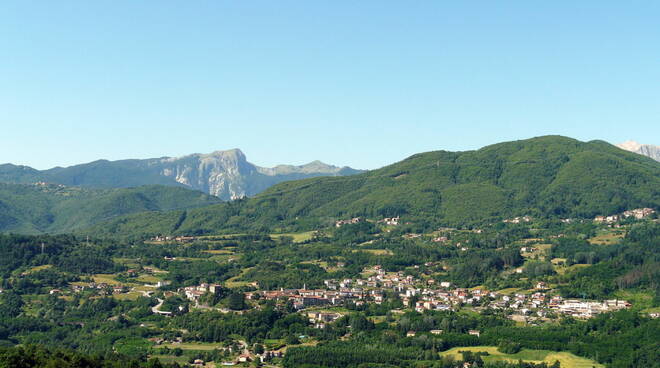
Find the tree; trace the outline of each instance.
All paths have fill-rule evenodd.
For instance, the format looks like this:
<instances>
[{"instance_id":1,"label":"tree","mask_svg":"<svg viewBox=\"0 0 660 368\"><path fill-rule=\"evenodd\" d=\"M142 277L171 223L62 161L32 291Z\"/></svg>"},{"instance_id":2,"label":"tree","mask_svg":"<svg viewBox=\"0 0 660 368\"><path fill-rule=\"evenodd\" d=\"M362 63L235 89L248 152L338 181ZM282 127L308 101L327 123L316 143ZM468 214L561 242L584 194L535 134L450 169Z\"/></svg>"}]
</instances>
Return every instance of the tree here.
<instances>
[{"instance_id":1,"label":"tree","mask_svg":"<svg viewBox=\"0 0 660 368\"><path fill-rule=\"evenodd\" d=\"M24 303L20 295L10 291L0 294L0 317L5 318L12 318L16 317L21 313Z\"/></svg>"},{"instance_id":2,"label":"tree","mask_svg":"<svg viewBox=\"0 0 660 368\"><path fill-rule=\"evenodd\" d=\"M521 349L521 344L513 342L507 341L501 341L498 346L498 351L507 354L513 354L518 353Z\"/></svg>"},{"instance_id":3,"label":"tree","mask_svg":"<svg viewBox=\"0 0 660 368\"><path fill-rule=\"evenodd\" d=\"M361 313L356 313L352 315L349 320L352 330L357 332L362 331L372 330L375 324L368 319Z\"/></svg>"},{"instance_id":4,"label":"tree","mask_svg":"<svg viewBox=\"0 0 660 368\"><path fill-rule=\"evenodd\" d=\"M298 337L293 334L289 334L291 335L287 335L285 339L285 344L288 345L295 345L300 344L300 339L299 341Z\"/></svg>"},{"instance_id":5,"label":"tree","mask_svg":"<svg viewBox=\"0 0 660 368\"><path fill-rule=\"evenodd\" d=\"M228 307L233 310L241 310L245 309L246 305L245 304L245 297L243 293L241 293L235 292L237 293L233 293L229 296Z\"/></svg>"}]
</instances>

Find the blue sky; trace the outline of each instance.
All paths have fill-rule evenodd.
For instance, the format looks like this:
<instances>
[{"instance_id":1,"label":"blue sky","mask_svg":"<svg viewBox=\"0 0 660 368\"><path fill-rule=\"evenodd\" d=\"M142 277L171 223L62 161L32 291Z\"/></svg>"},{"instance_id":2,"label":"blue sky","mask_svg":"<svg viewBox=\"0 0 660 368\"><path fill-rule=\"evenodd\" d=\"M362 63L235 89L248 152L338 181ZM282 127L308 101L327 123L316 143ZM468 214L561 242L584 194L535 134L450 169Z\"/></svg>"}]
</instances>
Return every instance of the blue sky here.
<instances>
[{"instance_id":1,"label":"blue sky","mask_svg":"<svg viewBox=\"0 0 660 368\"><path fill-rule=\"evenodd\" d=\"M283 163L299 164L315 160L361 168L377 168L419 152L441 149L467 150L502 141L558 133L583 140L600 139L615 142L631 139L660 145L660 1L505 1L269 1L11 1L0 2L0 162L26 164L40 169L95 160L172 156L240 147L253 163L267 166Z\"/></svg>"}]
</instances>

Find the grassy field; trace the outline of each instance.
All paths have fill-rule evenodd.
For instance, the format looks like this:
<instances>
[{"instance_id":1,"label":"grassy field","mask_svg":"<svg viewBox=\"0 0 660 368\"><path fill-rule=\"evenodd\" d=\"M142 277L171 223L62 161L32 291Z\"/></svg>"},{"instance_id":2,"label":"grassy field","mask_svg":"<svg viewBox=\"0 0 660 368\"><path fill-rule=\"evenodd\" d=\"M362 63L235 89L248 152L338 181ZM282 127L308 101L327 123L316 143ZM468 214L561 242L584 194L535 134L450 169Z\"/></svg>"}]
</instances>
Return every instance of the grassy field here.
<instances>
[{"instance_id":1,"label":"grassy field","mask_svg":"<svg viewBox=\"0 0 660 368\"><path fill-rule=\"evenodd\" d=\"M650 308L643 309L642 312L647 313L660 313L660 307L654 307Z\"/></svg>"},{"instance_id":2,"label":"grassy field","mask_svg":"<svg viewBox=\"0 0 660 368\"><path fill-rule=\"evenodd\" d=\"M226 249L220 249L216 250L207 250L203 252L216 255L230 255L234 254L234 252L230 250Z\"/></svg>"},{"instance_id":3,"label":"grassy field","mask_svg":"<svg viewBox=\"0 0 660 368\"><path fill-rule=\"evenodd\" d=\"M385 316L370 316L366 318L375 323L380 323L385 322L387 317Z\"/></svg>"},{"instance_id":4,"label":"grassy field","mask_svg":"<svg viewBox=\"0 0 660 368\"><path fill-rule=\"evenodd\" d=\"M235 288L245 286L249 284L251 282L247 281L238 281L239 279L245 275L248 271L252 269L253 268L244 268L239 275L229 278L225 283L225 285L229 288Z\"/></svg>"},{"instance_id":5,"label":"grassy field","mask_svg":"<svg viewBox=\"0 0 660 368\"><path fill-rule=\"evenodd\" d=\"M109 285L118 285L122 284L122 283L114 279L115 274L96 274L92 276L94 282L99 283L105 283Z\"/></svg>"},{"instance_id":6,"label":"grassy field","mask_svg":"<svg viewBox=\"0 0 660 368\"><path fill-rule=\"evenodd\" d=\"M524 292L525 290L518 288L505 288L507 289L502 289L497 291L498 293L508 295L512 295L516 293Z\"/></svg>"},{"instance_id":7,"label":"grassy field","mask_svg":"<svg viewBox=\"0 0 660 368\"><path fill-rule=\"evenodd\" d=\"M156 354L150 356L156 358L162 363L169 364L175 363L175 362L180 365L184 365L189 363L188 362L189 358L186 356L179 356L179 357L172 355L166 355Z\"/></svg>"},{"instance_id":8,"label":"grassy field","mask_svg":"<svg viewBox=\"0 0 660 368\"><path fill-rule=\"evenodd\" d=\"M146 339L137 337L129 337L127 338L123 338L118 340L114 343L113 348L118 352L124 354L133 354L144 349L151 347L152 343Z\"/></svg>"},{"instance_id":9,"label":"grassy field","mask_svg":"<svg viewBox=\"0 0 660 368\"><path fill-rule=\"evenodd\" d=\"M117 300L135 300L144 295L141 293L136 291L132 291L127 293L121 294L113 294L113 298Z\"/></svg>"},{"instance_id":10,"label":"grassy field","mask_svg":"<svg viewBox=\"0 0 660 368\"><path fill-rule=\"evenodd\" d=\"M294 233L272 234L269 235L275 240L282 237L292 237L294 243L299 243L304 242L313 238L316 231L306 231L308 232Z\"/></svg>"},{"instance_id":11,"label":"grassy field","mask_svg":"<svg viewBox=\"0 0 660 368\"><path fill-rule=\"evenodd\" d=\"M308 312L314 312L333 313L339 313L343 315L346 315L352 313L351 311L344 307L336 306L338 307L313 307L305 309L305 313Z\"/></svg>"},{"instance_id":12,"label":"grassy field","mask_svg":"<svg viewBox=\"0 0 660 368\"><path fill-rule=\"evenodd\" d=\"M43 265L34 267L26 271L27 275L28 274L51 268L52 268L52 265L48 264L47 265Z\"/></svg>"},{"instance_id":13,"label":"grassy field","mask_svg":"<svg viewBox=\"0 0 660 368\"><path fill-rule=\"evenodd\" d=\"M615 298L625 300L632 304L632 309L637 310L645 310L652 307L653 303L653 295L649 292L640 292L621 290L619 290L614 293Z\"/></svg>"},{"instance_id":14,"label":"grassy field","mask_svg":"<svg viewBox=\"0 0 660 368\"><path fill-rule=\"evenodd\" d=\"M354 254L356 252L361 252L370 253L374 255L393 255L393 253L391 250L385 249L356 249L358 250L353 250Z\"/></svg>"},{"instance_id":15,"label":"grassy field","mask_svg":"<svg viewBox=\"0 0 660 368\"><path fill-rule=\"evenodd\" d=\"M207 351L211 351L217 349L223 348L223 345L218 343L181 343L177 344L164 344L160 346L165 347L170 349L174 349L179 348L183 350Z\"/></svg>"},{"instance_id":16,"label":"grassy field","mask_svg":"<svg viewBox=\"0 0 660 368\"><path fill-rule=\"evenodd\" d=\"M236 260L237 256L233 254L220 254L218 255L214 255L207 259L219 263L224 263Z\"/></svg>"},{"instance_id":17,"label":"grassy field","mask_svg":"<svg viewBox=\"0 0 660 368\"><path fill-rule=\"evenodd\" d=\"M143 275L139 275L137 278L133 279L137 282L150 284L154 284L162 280L161 278L151 275L146 274L142 274Z\"/></svg>"},{"instance_id":18,"label":"grassy field","mask_svg":"<svg viewBox=\"0 0 660 368\"><path fill-rule=\"evenodd\" d=\"M341 268L334 266L332 266L325 261L315 260L311 261L304 261L300 263L303 264L313 264L317 265L322 268L328 272L335 272L341 269ZM331 264L335 264L334 262Z\"/></svg>"},{"instance_id":19,"label":"grassy field","mask_svg":"<svg viewBox=\"0 0 660 368\"><path fill-rule=\"evenodd\" d=\"M625 232L621 231L616 231L612 232L608 231L608 232L603 233L589 239L589 243L596 245L610 245L619 243L621 239L625 238Z\"/></svg>"},{"instance_id":20,"label":"grassy field","mask_svg":"<svg viewBox=\"0 0 660 368\"><path fill-rule=\"evenodd\" d=\"M475 352L484 351L489 353L489 356L483 356L484 362L505 361L515 362L522 360L527 362L540 363L544 362L552 365L557 359L560 363L562 368L590 368L595 367L600 368L604 368L604 366L586 358L579 357L573 354L566 352L556 352L544 350L537 350L523 349L519 352L515 354L504 354L499 352L495 346L479 346L477 347L457 347L441 353L444 356L452 356L457 359L461 359L462 357L459 351L470 351Z\"/></svg>"},{"instance_id":21,"label":"grassy field","mask_svg":"<svg viewBox=\"0 0 660 368\"><path fill-rule=\"evenodd\" d=\"M591 266L588 264L576 264L569 266L568 266L553 264L553 267L558 274L562 275L566 273L576 271L582 268L585 268Z\"/></svg>"},{"instance_id":22,"label":"grassy field","mask_svg":"<svg viewBox=\"0 0 660 368\"><path fill-rule=\"evenodd\" d=\"M537 256L539 256L539 258L546 259L549 251L552 246L552 244L536 244L529 246L532 247L537 249L537 250L530 252L522 252L521 255L526 258L533 258Z\"/></svg>"},{"instance_id":23,"label":"grassy field","mask_svg":"<svg viewBox=\"0 0 660 368\"><path fill-rule=\"evenodd\" d=\"M230 234L212 235L200 236L196 237L197 239L204 240L212 240L216 239L225 240L243 236L248 235L244 233L237 233L235 234Z\"/></svg>"}]
</instances>

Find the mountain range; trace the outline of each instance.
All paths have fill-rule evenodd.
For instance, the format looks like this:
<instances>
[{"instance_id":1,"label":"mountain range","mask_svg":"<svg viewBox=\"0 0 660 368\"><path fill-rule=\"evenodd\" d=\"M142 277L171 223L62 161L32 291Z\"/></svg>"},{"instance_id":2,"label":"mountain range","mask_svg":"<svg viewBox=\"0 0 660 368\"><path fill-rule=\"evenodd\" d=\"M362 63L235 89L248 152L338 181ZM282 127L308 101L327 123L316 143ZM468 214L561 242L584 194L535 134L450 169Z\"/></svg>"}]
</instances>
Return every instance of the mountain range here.
<instances>
[{"instance_id":1,"label":"mountain range","mask_svg":"<svg viewBox=\"0 0 660 368\"><path fill-rule=\"evenodd\" d=\"M589 218L601 214L611 214L638 207L660 208L660 163L649 158L620 149L603 141L584 142L560 136L546 136L496 144L473 151L458 152L438 151L421 153L380 169L359 173L351 168L340 168L316 162L301 166L283 166L263 168L250 164L240 150L220 151L207 155L197 154L183 157L142 160L100 161L69 167L40 171L24 166L6 165L0 166L0 182L15 182L0 184L0 232L38 233L74 231L97 235L122 235L141 236L165 234L206 234L228 232L309 230L331 225L337 220L355 217L378 218L400 216L419 226L470 226L514 216L563 217ZM235 199L225 203L220 199Z\"/></svg>"},{"instance_id":2,"label":"mountain range","mask_svg":"<svg viewBox=\"0 0 660 368\"><path fill-rule=\"evenodd\" d=\"M583 142L562 136L545 136L530 139L496 144L473 151L458 152L438 151L416 154L402 161L379 169L344 177L321 177L279 183L254 197L190 210L130 215L94 227L91 231L98 235L205 234L227 232L264 231L295 231L319 228L333 224L335 220L356 217L378 218L400 216L411 223L427 228L437 226L471 226L515 216L531 215L537 217L582 218L619 213L627 209L642 207L660 208L660 162L622 150L604 141Z\"/></svg>"},{"instance_id":3,"label":"mountain range","mask_svg":"<svg viewBox=\"0 0 660 368\"><path fill-rule=\"evenodd\" d=\"M630 140L616 145L616 146L625 150L643 155L651 158L657 161L660 161L660 146L648 144L641 144L635 141Z\"/></svg>"},{"instance_id":4,"label":"mountain range","mask_svg":"<svg viewBox=\"0 0 660 368\"><path fill-rule=\"evenodd\" d=\"M158 184L183 187L204 192L225 200L235 199L255 195L275 184L286 181L321 176L336 176L357 174L363 171L346 167L338 167L315 161L302 166L282 165L271 168L260 167L247 161L246 156L238 149L219 151L208 154L193 154L177 158L169 157L112 161L103 160L67 167L58 167L41 171L29 167L10 164L0 165L0 182L24 184L39 182L94 188L124 188Z\"/></svg>"}]
</instances>

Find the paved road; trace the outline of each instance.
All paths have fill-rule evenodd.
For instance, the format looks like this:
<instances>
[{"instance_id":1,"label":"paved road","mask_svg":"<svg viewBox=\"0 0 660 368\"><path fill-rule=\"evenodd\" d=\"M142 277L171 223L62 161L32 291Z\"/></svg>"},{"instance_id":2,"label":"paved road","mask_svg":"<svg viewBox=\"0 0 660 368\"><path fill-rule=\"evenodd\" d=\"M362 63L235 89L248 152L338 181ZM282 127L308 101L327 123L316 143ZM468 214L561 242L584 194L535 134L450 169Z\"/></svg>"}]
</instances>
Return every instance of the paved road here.
<instances>
[{"instance_id":1,"label":"paved road","mask_svg":"<svg viewBox=\"0 0 660 368\"><path fill-rule=\"evenodd\" d=\"M158 303L156 306L152 307L152 312L155 314L170 315L173 313L171 312L161 311L160 308L163 305L164 301L163 299L157 298L158 302Z\"/></svg>"}]
</instances>

